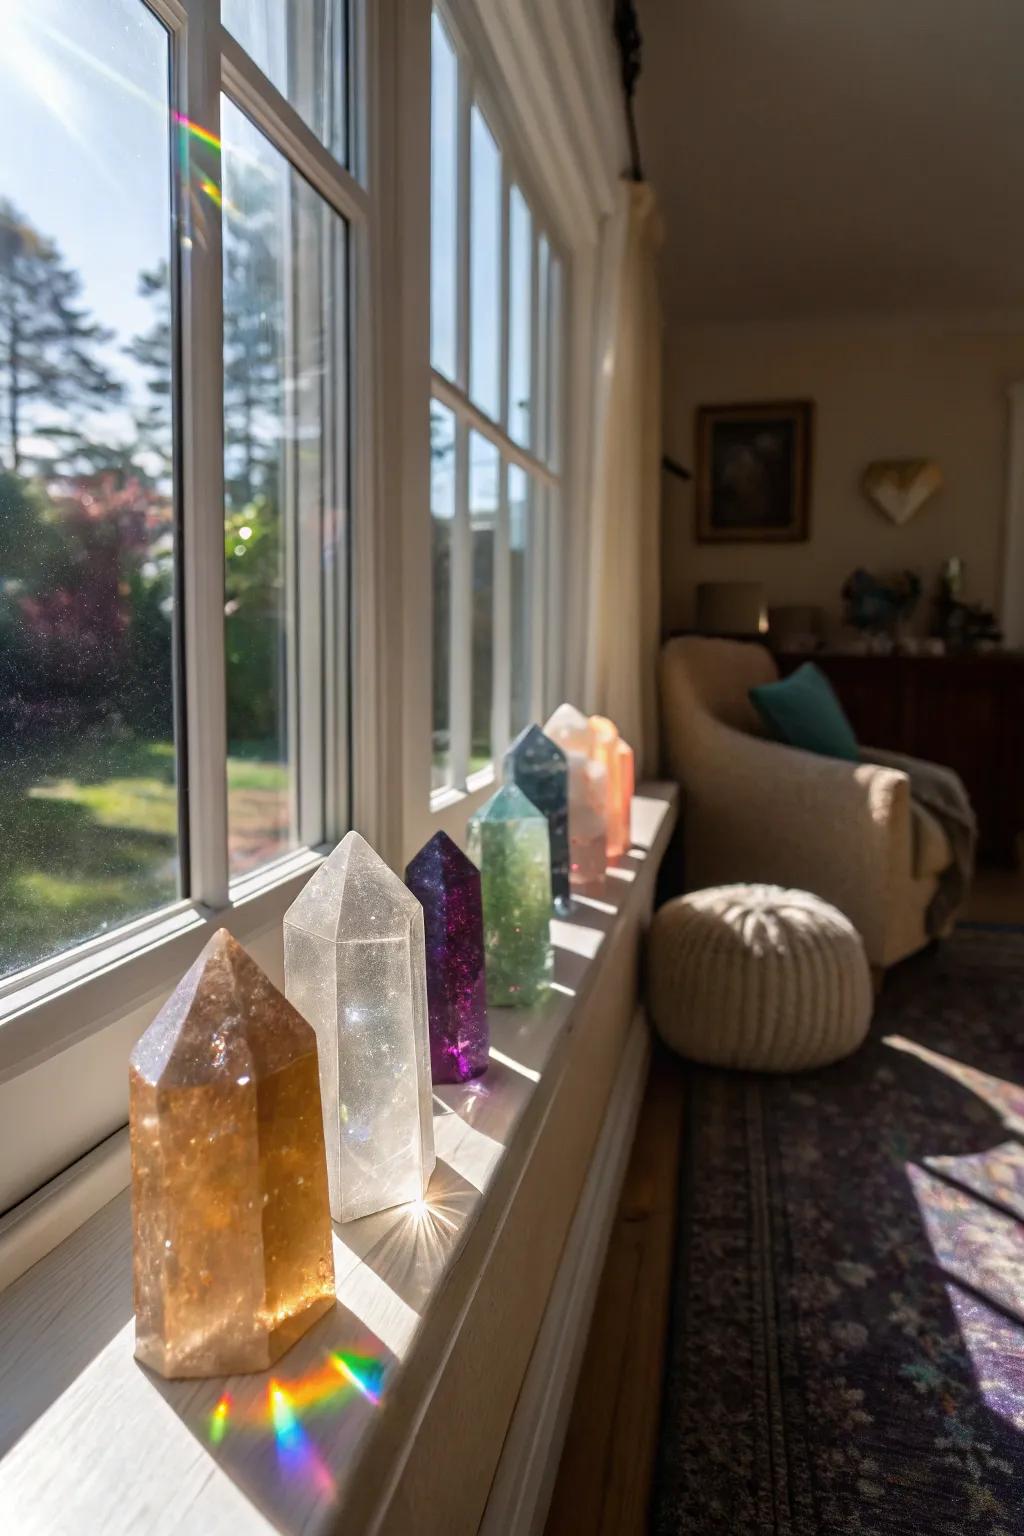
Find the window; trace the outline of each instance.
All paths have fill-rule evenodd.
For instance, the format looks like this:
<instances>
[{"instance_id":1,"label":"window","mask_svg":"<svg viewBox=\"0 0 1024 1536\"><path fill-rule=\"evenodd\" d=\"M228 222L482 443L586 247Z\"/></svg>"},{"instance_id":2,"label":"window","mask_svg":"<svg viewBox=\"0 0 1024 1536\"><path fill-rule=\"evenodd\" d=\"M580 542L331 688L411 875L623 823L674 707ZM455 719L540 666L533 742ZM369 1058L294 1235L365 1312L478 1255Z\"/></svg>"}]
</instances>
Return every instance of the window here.
<instances>
[{"instance_id":1,"label":"window","mask_svg":"<svg viewBox=\"0 0 1024 1536\"><path fill-rule=\"evenodd\" d=\"M0 971L11 989L24 971L180 902L220 911L256 876L272 884L276 860L340 834L348 824L348 567L352 234L369 219L368 196L351 173L355 12L344 0L178 0L6 0L0 56L0 129L13 152L0 165L0 767L3 776ZM183 67L198 45L215 64L219 40L221 72Z\"/></svg>"},{"instance_id":2,"label":"window","mask_svg":"<svg viewBox=\"0 0 1024 1536\"><path fill-rule=\"evenodd\" d=\"M62 0L19 0L5 10L0 65L0 130L8 147L0 174L0 760L3 785L0 974L10 974L185 893L185 841L179 821L180 749L173 689L178 541L170 388L173 354L168 275L171 268L169 33L138 0L85 4Z\"/></svg>"},{"instance_id":3,"label":"window","mask_svg":"<svg viewBox=\"0 0 1024 1536\"><path fill-rule=\"evenodd\" d=\"M514 735L545 711L546 658L550 649L551 571L560 531L559 383L562 355L563 263L505 143L447 17L436 8L432 20L431 269L431 498L433 581L433 728L431 790L437 794L470 787L495 764Z\"/></svg>"}]
</instances>

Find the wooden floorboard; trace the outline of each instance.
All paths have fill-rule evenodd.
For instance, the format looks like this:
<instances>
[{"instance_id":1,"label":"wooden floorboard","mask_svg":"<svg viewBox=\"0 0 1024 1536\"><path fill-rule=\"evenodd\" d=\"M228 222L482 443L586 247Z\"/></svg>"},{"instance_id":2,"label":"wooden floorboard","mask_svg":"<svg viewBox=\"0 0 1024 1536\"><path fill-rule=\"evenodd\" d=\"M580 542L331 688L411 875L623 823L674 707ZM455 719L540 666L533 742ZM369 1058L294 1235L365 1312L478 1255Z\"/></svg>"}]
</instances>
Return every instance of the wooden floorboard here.
<instances>
[{"instance_id":1,"label":"wooden floorboard","mask_svg":"<svg viewBox=\"0 0 1024 1536\"><path fill-rule=\"evenodd\" d=\"M645 1533L658 1422L676 1218L676 1190L683 1118L683 1075L679 1063L666 1052L656 1049L605 1265L546 1528L546 1536L636 1536Z\"/></svg>"}]
</instances>

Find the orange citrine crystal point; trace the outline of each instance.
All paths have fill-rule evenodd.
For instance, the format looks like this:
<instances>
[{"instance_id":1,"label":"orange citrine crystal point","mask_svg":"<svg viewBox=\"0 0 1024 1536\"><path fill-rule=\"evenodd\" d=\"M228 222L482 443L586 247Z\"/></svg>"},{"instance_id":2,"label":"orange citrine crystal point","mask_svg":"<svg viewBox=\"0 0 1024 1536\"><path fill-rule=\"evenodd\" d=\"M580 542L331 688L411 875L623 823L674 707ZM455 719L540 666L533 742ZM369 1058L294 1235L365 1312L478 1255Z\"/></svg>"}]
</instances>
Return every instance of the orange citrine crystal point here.
<instances>
[{"instance_id":1,"label":"orange citrine crystal point","mask_svg":"<svg viewBox=\"0 0 1024 1536\"><path fill-rule=\"evenodd\" d=\"M596 715L589 718L593 742L592 757L605 767L607 775L607 857L614 858L626 852L630 845L630 808L633 785L629 786L627 800L626 774L632 780L632 752L629 750L629 769L621 749L623 745L616 726L610 719Z\"/></svg>"},{"instance_id":2,"label":"orange citrine crystal point","mask_svg":"<svg viewBox=\"0 0 1024 1536\"><path fill-rule=\"evenodd\" d=\"M215 934L131 1053L130 1068L130 1131L132 1170L136 1357L165 1377L201 1377L266 1369L336 1302L316 1037L312 1028L284 998L243 948L223 928Z\"/></svg>"}]
</instances>

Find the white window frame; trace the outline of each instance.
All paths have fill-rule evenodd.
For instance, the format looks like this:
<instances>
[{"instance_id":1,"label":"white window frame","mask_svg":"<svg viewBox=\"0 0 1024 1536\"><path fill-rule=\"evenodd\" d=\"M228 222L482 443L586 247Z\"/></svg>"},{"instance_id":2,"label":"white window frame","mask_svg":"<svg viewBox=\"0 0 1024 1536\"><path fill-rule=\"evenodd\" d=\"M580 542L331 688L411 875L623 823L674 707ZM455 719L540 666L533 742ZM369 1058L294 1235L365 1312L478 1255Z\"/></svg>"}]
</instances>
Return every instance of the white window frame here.
<instances>
[{"instance_id":1,"label":"white window frame","mask_svg":"<svg viewBox=\"0 0 1024 1536\"><path fill-rule=\"evenodd\" d=\"M563 605L559 598L565 528L564 509L565 417L562 402L568 348L566 291L571 280L569 258L518 150L516 133L500 111L489 79L453 5L434 1L458 61L456 304L456 379L430 366L430 396L453 414L455 425L455 524L453 531L449 697L452 783L431 791L429 769L419 788L432 813L465 813L467 798L474 802L494 786L510 736L510 643L508 467L515 464L527 474L533 503L533 566L530 586L537 599L530 607L530 719L544 719L556 700L561 671ZM474 105L483 116L501 154L499 409L497 420L479 408L470 395L471 306L470 257L470 166L471 116ZM471 673L472 668L468 440L472 430L500 451L498 520L495 540L492 714L492 760L474 773L469 772ZM510 198L513 185L519 188L531 214L531 444L526 449L509 434L510 271ZM539 249L543 238L549 247L548 294L553 297L553 321L545 337L540 330Z\"/></svg>"},{"instance_id":2,"label":"white window frame","mask_svg":"<svg viewBox=\"0 0 1024 1536\"><path fill-rule=\"evenodd\" d=\"M199 242L176 151L168 215L181 266L177 294L179 434L182 634L188 791L189 897L0 981L0 1212L100 1141L126 1119L128 1047L216 927L226 926L279 978L283 911L351 820L386 849L387 774L381 774L383 724L376 706L383 660L379 639L380 556L386 536L373 515L380 500L375 439L380 158L378 123L368 110L378 66L379 5L350 0L349 76L355 102L350 118L349 169L341 165L220 23L220 0L139 0L167 27L172 61L170 107L220 139L220 94L224 92L347 225L348 399L344 404L349 468L347 553L337 564L339 587L326 598L349 633L347 677L326 658L324 704L300 731L319 746L324 736L320 837L240 880L228 878L223 562L224 548L220 221L208 217ZM303 605L294 639L298 652L321 647L321 604ZM37 1122L41 1104L53 1110L45 1126ZM347 592L359 594L350 616Z\"/></svg>"}]
</instances>

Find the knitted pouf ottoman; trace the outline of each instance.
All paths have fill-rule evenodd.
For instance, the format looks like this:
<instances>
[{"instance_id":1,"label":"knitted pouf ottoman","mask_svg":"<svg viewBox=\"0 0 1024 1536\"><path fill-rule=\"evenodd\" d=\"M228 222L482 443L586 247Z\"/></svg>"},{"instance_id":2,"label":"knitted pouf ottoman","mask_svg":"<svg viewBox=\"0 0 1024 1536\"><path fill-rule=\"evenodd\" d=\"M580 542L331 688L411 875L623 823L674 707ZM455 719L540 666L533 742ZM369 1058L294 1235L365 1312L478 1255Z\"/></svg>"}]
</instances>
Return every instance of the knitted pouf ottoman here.
<instances>
[{"instance_id":1,"label":"knitted pouf ottoman","mask_svg":"<svg viewBox=\"0 0 1024 1536\"><path fill-rule=\"evenodd\" d=\"M653 1023L664 1041L681 1055L709 1065L780 1072L826 1065L852 1053L866 1037L873 1007L872 980L862 941L848 919L826 902L805 892L760 885L735 885L702 890L671 901L657 912L651 928L648 955L648 1003Z\"/></svg>"}]
</instances>

